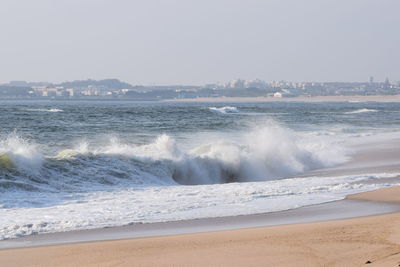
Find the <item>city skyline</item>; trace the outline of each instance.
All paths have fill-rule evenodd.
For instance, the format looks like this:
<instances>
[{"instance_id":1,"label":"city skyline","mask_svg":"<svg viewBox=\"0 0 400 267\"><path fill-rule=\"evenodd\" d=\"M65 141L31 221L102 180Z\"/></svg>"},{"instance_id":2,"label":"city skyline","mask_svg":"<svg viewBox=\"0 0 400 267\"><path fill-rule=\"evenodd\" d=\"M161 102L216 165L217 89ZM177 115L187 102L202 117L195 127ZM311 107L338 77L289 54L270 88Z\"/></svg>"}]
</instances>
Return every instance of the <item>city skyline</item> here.
<instances>
[{"instance_id":1,"label":"city skyline","mask_svg":"<svg viewBox=\"0 0 400 267\"><path fill-rule=\"evenodd\" d=\"M26 99L67 99L71 100L76 99L116 99L149 100L182 99L191 99L204 97L208 98L225 97L272 97L276 98L289 97L334 96L355 95L398 95L400 92L400 82L392 83L387 79L383 82L374 81L374 77L370 77L369 82L327 82L323 83L313 82L298 82L278 81L268 82L261 80L244 80L238 79L220 84L206 84L202 86L189 85L155 86L132 85L117 79L93 80L85 80L66 82L58 84L44 83L36 82L30 83L23 81L15 81L5 84L0 84L0 98L13 99L21 98Z\"/></svg>"},{"instance_id":2,"label":"city skyline","mask_svg":"<svg viewBox=\"0 0 400 267\"><path fill-rule=\"evenodd\" d=\"M22 80L22 79L2 81L0 79L0 85L8 85L23 86L23 84L29 85L30 84L42 84L57 85L70 82L89 81L116 80L128 83L133 86L198 86L196 87L211 85L215 85L226 86L226 85L236 81L249 82L260 82L264 83L271 84L279 82L290 83L322 83L320 84L327 83L382 83L389 82L393 84L400 84L400 79L393 79L390 77L386 77L380 80L375 78L375 76L370 76L362 80L351 80L347 81L333 80L324 81L312 80L290 80L286 79L278 80L267 80L256 78L248 79L244 79L240 77L234 79L223 81L217 81L213 83L207 82L196 84L174 83L176 84L157 84L153 83L145 84L132 83L115 77L107 77L103 79L90 78L82 79L77 79L58 81L32 80Z\"/></svg>"}]
</instances>

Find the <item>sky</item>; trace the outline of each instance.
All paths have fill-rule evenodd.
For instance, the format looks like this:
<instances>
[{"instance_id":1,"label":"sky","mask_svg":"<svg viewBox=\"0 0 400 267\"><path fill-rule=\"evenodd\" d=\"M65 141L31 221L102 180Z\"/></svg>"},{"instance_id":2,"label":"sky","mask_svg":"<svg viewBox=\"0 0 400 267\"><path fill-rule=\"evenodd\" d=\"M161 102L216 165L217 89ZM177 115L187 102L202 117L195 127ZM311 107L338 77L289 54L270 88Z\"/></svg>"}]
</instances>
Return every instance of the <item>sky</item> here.
<instances>
[{"instance_id":1,"label":"sky","mask_svg":"<svg viewBox=\"0 0 400 267\"><path fill-rule=\"evenodd\" d=\"M61 82L69 80L117 78L133 84L153 85L184 84L201 84L223 82L238 78L249 79L300 81L368 81L371 75L376 81L383 80L387 77L392 81L400 81L400 0L188 0L0 0L0 82L16 80Z\"/></svg>"}]
</instances>

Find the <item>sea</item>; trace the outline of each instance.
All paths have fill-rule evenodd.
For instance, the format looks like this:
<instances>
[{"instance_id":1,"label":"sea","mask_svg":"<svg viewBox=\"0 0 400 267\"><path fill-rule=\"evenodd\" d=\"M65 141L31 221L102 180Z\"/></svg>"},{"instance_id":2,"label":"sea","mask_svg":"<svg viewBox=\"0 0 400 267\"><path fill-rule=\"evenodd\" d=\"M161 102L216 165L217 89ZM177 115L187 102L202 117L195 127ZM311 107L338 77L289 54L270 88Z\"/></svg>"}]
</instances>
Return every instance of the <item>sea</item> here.
<instances>
[{"instance_id":1,"label":"sea","mask_svg":"<svg viewBox=\"0 0 400 267\"><path fill-rule=\"evenodd\" d=\"M0 104L0 240L36 234L118 226L139 223L148 223L274 212L342 199L348 194L370 190L394 184L378 182L383 178L397 177L398 173L369 173L335 176L306 175L314 170L338 166L350 160L358 147L368 146L372 142L386 142L400 137L400 103L356 102L326 102L320 103L286 102L244 103L100 101L32 101L2 100Z\"/></svg>"}]
</instances>

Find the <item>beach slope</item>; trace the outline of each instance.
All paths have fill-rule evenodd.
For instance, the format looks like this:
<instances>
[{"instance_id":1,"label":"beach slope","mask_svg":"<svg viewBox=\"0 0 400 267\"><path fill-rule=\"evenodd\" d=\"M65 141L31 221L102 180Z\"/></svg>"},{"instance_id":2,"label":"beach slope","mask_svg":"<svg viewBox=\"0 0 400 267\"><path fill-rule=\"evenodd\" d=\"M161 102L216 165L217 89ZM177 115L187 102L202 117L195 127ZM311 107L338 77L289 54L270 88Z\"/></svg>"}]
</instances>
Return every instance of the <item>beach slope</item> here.
<instances>
[{"instance_id":1,"label":"beach slope","mask_svg":"<svg viewBox=\"0 0 400 267\"><path fill-rule=\"evenodd\" d=\"M314 223L255 228L214 232L110 241L73 244L43 247L12 249L0 251L0 266L400 266L400 212L382 215L362 217L358 218ZM399 202L400 187L394 187L348 196L352 199Z\"/></svg>"}]
</instances>

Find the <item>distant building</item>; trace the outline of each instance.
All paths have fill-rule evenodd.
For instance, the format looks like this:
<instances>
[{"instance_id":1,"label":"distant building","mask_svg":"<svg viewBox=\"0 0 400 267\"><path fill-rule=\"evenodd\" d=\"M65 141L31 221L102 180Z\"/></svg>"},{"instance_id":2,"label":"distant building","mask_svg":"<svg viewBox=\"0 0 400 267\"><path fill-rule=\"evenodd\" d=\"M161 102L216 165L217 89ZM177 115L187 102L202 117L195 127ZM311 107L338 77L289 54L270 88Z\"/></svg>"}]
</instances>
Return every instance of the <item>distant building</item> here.
<instances>
[{"instance_id":1,"label":"distant building","mask_svg":"<svg viewBox=\"0 0 400 267\"><path fill-rule=\"evenodd\" d=\"M68 88L64 90L68 93L69 98L70 97L74 97L74 89L72 88Z\"/></svg>"},{"instance_id":2,"label":"distant building","mask_svg":"<svg viewBox=\"0 0 400 267\"><path fill-rule=\"evenodd\" d=\"M257 79L255 80L251 80L245 81L244 85L246 89L247 88L266 88L266 83L264 81Z\"/></svg>"},{"instance_id":3,"label":"distant building","mask_svg":"<svg viewBox=\"0 0 400 267\"><path fill-rule=\"evenodd\" d=\"M11 86L18 86L16 87L28 86L29 84L25 81L10 81L9 84Z\"/></svg>"},{"instance_id":4,"label":"distant building","mask_svg":"<svg viewBox=\"0 0 400 267\"><path fill-rule=\"evenodd\" d=\"M387 88L385 89L390 88L390 82L388 78L386 78L384 84L384 88Z\"/></svg>"},{"instance_id":5,"label":"distant building","mask_svg":"<svg viewBox=\"0 0 400 267\"><path fill-rule=\"evenodd\" d=\"M230 88L240 89L245 88L245 81L240 79L236 79L238 80L234 80L230 82Z\"/></svg>"}]
</instances>

